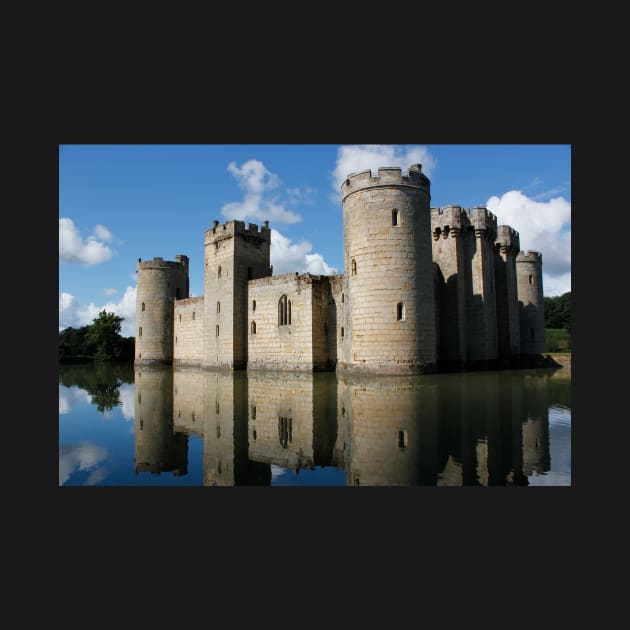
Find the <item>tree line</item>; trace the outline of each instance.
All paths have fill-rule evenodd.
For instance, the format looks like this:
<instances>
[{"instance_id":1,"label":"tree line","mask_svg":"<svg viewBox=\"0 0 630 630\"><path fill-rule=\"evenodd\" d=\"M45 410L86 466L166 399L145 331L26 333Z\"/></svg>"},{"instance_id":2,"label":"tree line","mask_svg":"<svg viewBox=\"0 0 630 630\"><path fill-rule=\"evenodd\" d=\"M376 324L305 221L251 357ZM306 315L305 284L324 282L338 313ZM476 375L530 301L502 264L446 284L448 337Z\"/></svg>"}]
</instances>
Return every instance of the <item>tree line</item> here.
<instances>
[{"instance_id":1,"label":"tree line","mask_svg":"<svg viewBox=\"0 0 630 630\"><path fill-rule=\"evenodd\" d=\"M68 327L59 333L59 359L67 361L91 359L99 361L134 361L135 337L124 337L120 335L121 325L123 318L104 310L94 319L92 324L78 328Z\"/></svg>"},{"instance_id":2,"label":"tree line","mask_svg":"<svg viewBox=\"0 0 630 630\"><path fill-rule=\"evenodd\" d=\"M544 297L545 328L564 329L571 332L571 291L560 296L552 297Z\"/></svg>"}]
</instances>

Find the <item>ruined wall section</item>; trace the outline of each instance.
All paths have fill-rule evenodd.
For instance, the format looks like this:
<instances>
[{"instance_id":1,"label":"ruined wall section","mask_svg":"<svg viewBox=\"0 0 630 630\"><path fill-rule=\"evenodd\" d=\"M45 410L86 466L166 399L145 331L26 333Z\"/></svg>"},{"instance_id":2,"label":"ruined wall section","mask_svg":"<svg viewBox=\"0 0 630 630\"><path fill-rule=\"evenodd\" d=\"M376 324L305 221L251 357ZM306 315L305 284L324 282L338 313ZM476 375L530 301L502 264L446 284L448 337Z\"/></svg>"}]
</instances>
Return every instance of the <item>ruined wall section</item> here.
<instances>
[{"instance_id":1,"label":"ruined wall section","mask_svg":"<svg viewBox=\"0 0 630 630\"><path fill-rule=\"evenodd\" d=\"M201 365L203 358L204 314L204 297L195 297L175 301L174 306L174 341L173 364L180 364Z\"/></svg>"},{"instance_id":2,"label":"ruined wall section","mask_svg":"<svg viewBox=\"0 0 630 630\"><path fill-rule=\"evenodd\" d=\"M189 285L188 266L188 256L178 255L174 261L165 261L159 256L150 261L138 261L137 272L135 363L171 363L173 359L174 343L173 321L174 305L175 300L188 298Z\"/></svg>"},{"instance_id":3,"label":"ruined wall section","mask_svg":"<svg viewBox=\"0 0 630 630\"><path fill-rule=\"evenodd\" d=\"M388 373L415 373L434 370L436 361L435 317L431 243L430 184L419 165L412 165L404 176L399 168L379 168L377 177L372 177L370 170L349 175L342 186L344 226L344 262L348 316L349 354L348 361L337 365L340 370Z\"/></svg>"}]
</instances>

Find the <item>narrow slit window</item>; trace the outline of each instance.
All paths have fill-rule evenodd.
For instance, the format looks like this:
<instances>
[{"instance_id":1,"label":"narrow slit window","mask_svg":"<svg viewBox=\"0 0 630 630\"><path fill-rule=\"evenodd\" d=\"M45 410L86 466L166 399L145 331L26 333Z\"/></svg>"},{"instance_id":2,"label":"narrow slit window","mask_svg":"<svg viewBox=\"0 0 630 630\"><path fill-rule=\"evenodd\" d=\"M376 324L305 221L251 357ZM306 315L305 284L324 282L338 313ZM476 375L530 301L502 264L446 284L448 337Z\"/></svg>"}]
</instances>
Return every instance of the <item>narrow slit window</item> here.
<instances>
[{"instance_id":1,"label":"narrow slit window","mask_svg":"<svg viewBox=\"0 0 630 630\"><path fill-rule=\"evenodd\" d=\"M255 311L256 309L256 300L253 300L252 305L252 310Z\"/></svg>"},{"instance_id":2,"label":"narrow slit window","mask_svg":"<svg viewBox=\"0 0 630 630\"><path fill-rule=\"evenodd\" d=\"M344 327L341 327L341 337L343 340L344 336Z\"/></svg>"},{"instance_id":3,"label":"narrow slit window","mask_svg":"<svg viewBox=\"0 0 630 630\"><path fill-rule=\"evenodd\" d=\"M192 316L192 320L195 321L196 315L195 311L193 311Z\"/></svg>"},{"instance_id":4,"label":"narrow slit window","mask_svg":"<svg viewBox=\"0 0 630 630\"><path fill-rule=\"evenodd\" d=\"M257 322L253 321L251 323L251 334L254 335L256 334L256 323Z\"/></svg>"},{"instance_id":5,"label":"narrow slit window","mask_svg":"<svg viewBox=\"0 0 630 630\"><path fill-rule=\"evenodd\" d=\"M141 308L141 309L144 313L145 309L145 304L143 301Z\"/></svg>"},{"instance_id":6,"label":"narrow slit window","mask_svg":"<svg viewBox=\"0 0 630 630\"><path fill-rule=\"evenodd\" d=\"M142 337L142 327L139 327L139 331L138 336L141 337Z\"/></svg>"},{"instance_id":7,"label":"narrow slit window","mask_svg":"<svg viewBox=\"0 0 630 630\"><path fill-rule=\"evenodd\" d=\"M398 211L397 209L393 209L392 212L392 226L398 226Z\"/></svg>"},{"instance_id":8,"label":"narrow slit window","mask_svg":"<svg viewBox=\"0 0 630 630\"><path fill-rule=\"evenodd\" d=\"M402 431L402 430L398 432L398 448L403 449L407 447L408 438L407 431Z\"/></svg>"},{"instance_id":9,"label":"narrow slit window","mask_svg":"<svg viewBox=\"0 0 630 630\"><path fill-rule=\"evenodd\" d=\"M280 326L287 325L291 324L291 304L290 300L288 300L286 295L282 295L278 303L278 325Z\"/></svg>"},{"instance_id":10,"label":"narrow slit window","mask_svg":"<svg viewBox=\"0 0 630 630\"><path fill-rule=\"evenodd\" d=\"M396 314L397 320L397 321L401 321L405 319L405 312L404 303L401 302L397 304Z\"/></svg>"},{"instance_id":11,"label":"narrow slit window","mask_svg":"<svg viewBox=\"0 0 630 630\"><path fill-rule=\"evenodd\" d=\"M352 271L352 275L356 275L357 271L356 259L352 259L351 266Z\"/></svg>"},{"instance_id":12,"label":"narrow slit window","mask_svg":"<svg viewBox=\"0 0 630 630\"><path fill-rule=\"evenodd\" d=\"M216 312L219 313L220 313L220 302L218 301L217 303Z\"/></svg>"},{"instance_id":13,"label":"narrow slit window","mask_svg":"<svg viewBox=\"0 0 630 630\"><path fill-rule=\"evenodd\" d=\"M219 325L216 325L216 337L220 336L219 335Z\"/></svg>"},{"instance_id":14,"label":"narrow slit window","mask_svg":"<svg viewBox=\"0 0 630 630\"><path fill-rule=\"evenodd\" d=\"M288 304L288 325L291 325L292 321L291 320L291 302L289 299Z\"/></svg>"},{"instance_id":15,"label":"narrow slit window","mask_svg":"<svg viewBox=\"0 0 630 630\"><path fill-rule=\"evenodd\" d=\"M529 284L532 285L533 283L533 277L530 273L529 278Z\"/></svg>"},{"instance_id":16,"label":"narrow slit window","mask_svg":"<svg viewBox=\"0 0 630 630\"><path fill-rule=\"evenodd\" d=\"M344 293L342 293L341 296L341 301L343 304L345 299L344 297Z\"/></svg>"},{"instance_id":17,"label":"narrow slit window","mask_svg":"<svg viewBox=\"0 0 630 630\"><path fill-rule=\"evenodd\" d=\"M220 278L221 278L222 270L222 268L220 264L218 267L217 277Z\"/></svg>"}]
</instances>

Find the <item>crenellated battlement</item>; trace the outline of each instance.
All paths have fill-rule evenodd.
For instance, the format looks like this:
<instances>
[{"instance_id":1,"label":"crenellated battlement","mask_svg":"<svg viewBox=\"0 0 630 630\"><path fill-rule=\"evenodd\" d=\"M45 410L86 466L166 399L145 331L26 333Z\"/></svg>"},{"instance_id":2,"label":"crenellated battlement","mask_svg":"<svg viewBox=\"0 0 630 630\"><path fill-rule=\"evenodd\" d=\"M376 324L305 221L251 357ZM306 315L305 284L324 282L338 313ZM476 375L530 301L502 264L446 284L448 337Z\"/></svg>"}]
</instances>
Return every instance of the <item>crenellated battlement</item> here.
<instances>
[{"instance_id":1,"label":"crenellated battlement","mask_svg":"<svg viewBox=\"0 0 630 630\"><path fill-rule=\"evenodd\" d=\"M518 263L533 263L542 264L542 254L537 251L528 250L527 252L521 251L517 254L516 261Z\"/></svg>"},{"instance_id":2,"label":"crenellated battlement","mask_svg":"<svg viewBox=\"0 0 630 630\"><path fill-rule=\"evenodd\" d=\"M217 220L213 220L213 227L204 232L205 244L211 243L229 238L240 237L248 237L270 242L271 238L271 230L269 227L269 221L264 221L260 229L257 223L248 223L246 227L245 222L236 220L228 221L222 224Z\"/></svg>"},{"instance_id":3,"label":"crenellated battlement","mask_svg":"<svg viewBox=\"0 0 630 630\"><path fill-rule=\"evenodd\" d=\"M464 229L470 225L468 216L459 205L448 205L441 208L437 207L431 208L431 227L434 240L437 240L441 236L446 239L449 235L456 236Z\"/></svg>"},{"instance_id":4,"label":"crenellated battlement","mask_svg":"<svg viewBox=\"0 0 630 630\"><path fill-rule=\"evenodd\" d=\"M520 250L520 240L518 232L510 226L506 225L499 225L497 228L497 236L495 242L495 244L500 246L502 250L510 253L517 254Z\"/></svg>"},{"instance_id":5,"label":"crenellated battlement","mask_svg":"<svg viewBox=\"0 0 630 630\"><path fill-rule=\"evenodd\" d=\"M494 240L497 233L497 219L495 215L484 206L476 206L471 209L466 208L465 211L468 216L471 225L474 229L476 234L479 236L483 235L487 238Z\"/></svg>"},{"instance_id":6,"label":"crenellated battlement","mask_svg":"<svg viewBox=\"0 0 630 630\"><path fill-rule=\"evenodd\" d=\"M184 255L177 255L175 261L166 261L161 257L155 257L151 260L143 261L139 258L138 261L137 270L158 269L168 269L172 270L180 268L188 269L188 257Z\"/></svg>"},{"instance_id":7,"label":"crenellated battlement","mask_svg":"<svg viewBox=\"0 0 630 630\"><path fill-rule=\"evenodd\" d=\"M400 186L418 188L422 189L429 192L430 186L430 181L422 172L421 164L414 164L409 167L407 175L403 175L400 167L379 167L377 177L372 176L371 169L349 174L341 186L342 198L344 199L351 194L368 188L391 187L396 187Z\"/></svg>"}]
</instances>

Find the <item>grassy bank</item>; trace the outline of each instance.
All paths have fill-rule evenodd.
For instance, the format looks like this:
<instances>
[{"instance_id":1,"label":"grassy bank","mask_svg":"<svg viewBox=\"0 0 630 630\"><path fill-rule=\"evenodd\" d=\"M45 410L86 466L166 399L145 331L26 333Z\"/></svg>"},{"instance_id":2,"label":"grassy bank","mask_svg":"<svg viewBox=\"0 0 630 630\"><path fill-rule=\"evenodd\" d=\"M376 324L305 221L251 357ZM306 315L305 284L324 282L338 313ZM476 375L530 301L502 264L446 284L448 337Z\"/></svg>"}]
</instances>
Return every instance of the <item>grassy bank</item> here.
<instances>
[{"instance_id":1,"label":"grassy bank","mask_svg":"<svg viewBox=\"0 0 630 630\"><path fill-rule=\"evenodd\" d=\"M571 352L571 335L565 328L546 328L546 352Z\"/></svg>"}]
</instances>

